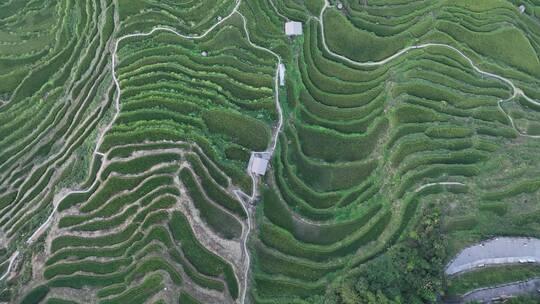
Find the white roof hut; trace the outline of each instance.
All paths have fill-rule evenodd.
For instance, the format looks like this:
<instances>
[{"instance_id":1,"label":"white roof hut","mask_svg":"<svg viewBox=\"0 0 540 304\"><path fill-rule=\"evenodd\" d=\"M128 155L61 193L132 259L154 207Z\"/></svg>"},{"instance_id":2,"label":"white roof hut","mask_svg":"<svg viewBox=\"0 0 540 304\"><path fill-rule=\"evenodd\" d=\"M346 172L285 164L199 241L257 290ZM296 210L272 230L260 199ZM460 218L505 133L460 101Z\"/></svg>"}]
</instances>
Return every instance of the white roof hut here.
<instances>
[{"instance_id":1,"label":"white roof hut","mask_svg":"<svg viewBox=\"0 0 540 304\"><path fill-rule=\"evenodd\" d=\"M523 14L525 12L526 8L524 5L520 5L519 8L518 7L520 13Z\"/></svg>"},{"instance_id":2,"label":"white roof hut","mask_svg":"<svg viewBox=\"0 0 540 304\"><path fill-rule=\"evenodd\" d=\"M294 21L290 21L285 23L285 32L287 36L293 36L302 35L303 32L302 27L302 23L300 22Z\"/></svg>"}]
</instances>

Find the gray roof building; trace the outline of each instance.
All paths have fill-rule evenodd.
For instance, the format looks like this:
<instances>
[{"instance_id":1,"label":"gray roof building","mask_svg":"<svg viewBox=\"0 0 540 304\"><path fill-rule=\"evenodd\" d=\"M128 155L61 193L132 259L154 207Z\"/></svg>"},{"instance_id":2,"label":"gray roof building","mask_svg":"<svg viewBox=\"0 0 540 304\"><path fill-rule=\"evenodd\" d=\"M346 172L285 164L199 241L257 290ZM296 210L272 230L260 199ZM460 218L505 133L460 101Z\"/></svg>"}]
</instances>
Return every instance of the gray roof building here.
<instances>
[{"instance_id":1,"label":"gray roof building","mask_svg":"<svg viewBox=\"0 0 540 304\"><path fill-rule=\"evenodd\" d=\"M285 23L285 32L287 36L294 36L301 35L303 34L302 23L300 22L294 21L290 21Z\"/></svg>"},{"instance_id":2,"label":"gray roof building","mask_svg":"<svg viewBox=\"0 0 540 304\"><path fill-rule=\"evenodd\" d=\"M250 172L251 172L258 175L265 175L268 165L268 160L254 155L252 153L252 156L249 163L250 163Z\"/></svg>"}]
</instances>

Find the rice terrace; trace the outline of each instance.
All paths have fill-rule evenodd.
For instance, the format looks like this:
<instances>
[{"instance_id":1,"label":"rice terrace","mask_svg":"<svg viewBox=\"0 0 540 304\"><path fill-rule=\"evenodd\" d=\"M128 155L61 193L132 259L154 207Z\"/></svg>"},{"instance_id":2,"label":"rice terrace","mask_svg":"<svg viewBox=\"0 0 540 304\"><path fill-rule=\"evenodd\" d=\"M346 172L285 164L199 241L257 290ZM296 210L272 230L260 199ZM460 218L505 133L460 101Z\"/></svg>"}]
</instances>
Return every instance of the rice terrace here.
<instances>
[{"instance_id":1,"label":"rice terrace","mask_svg":"<svg viewBox=\"0 0 540 304\"><path fill-rule=\"evenodd\" d=\"M0 303L100 304L410 304L433 303L540 303L540 0L0 0Z\"/></svg>"}]
</instances>

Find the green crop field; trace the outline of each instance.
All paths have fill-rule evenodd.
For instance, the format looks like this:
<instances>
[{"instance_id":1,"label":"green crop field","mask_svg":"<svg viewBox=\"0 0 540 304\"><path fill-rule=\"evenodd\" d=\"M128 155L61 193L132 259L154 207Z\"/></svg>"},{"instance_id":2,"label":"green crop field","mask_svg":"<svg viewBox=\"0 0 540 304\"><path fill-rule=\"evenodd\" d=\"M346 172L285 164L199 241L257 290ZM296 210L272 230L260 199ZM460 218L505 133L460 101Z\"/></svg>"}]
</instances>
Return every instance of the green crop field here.
<instances>
[{"instance_id":1,"label":"green crop field","mask_svg":"<svg viewBox=\"0 0 540 304\"><path fill-rule=\"evenodd\" d=\"M326 304L431 303L460 297L475 290L538 277L540 271L536 265L506 265L445 276L446 267L462 249L492 237L540 237L540 0L186 0L0 0L0 303L151 303ZM288 33L293 20L301 32ZM535 301L532 293L522 301Z\"/></svg>"}]
</instances>

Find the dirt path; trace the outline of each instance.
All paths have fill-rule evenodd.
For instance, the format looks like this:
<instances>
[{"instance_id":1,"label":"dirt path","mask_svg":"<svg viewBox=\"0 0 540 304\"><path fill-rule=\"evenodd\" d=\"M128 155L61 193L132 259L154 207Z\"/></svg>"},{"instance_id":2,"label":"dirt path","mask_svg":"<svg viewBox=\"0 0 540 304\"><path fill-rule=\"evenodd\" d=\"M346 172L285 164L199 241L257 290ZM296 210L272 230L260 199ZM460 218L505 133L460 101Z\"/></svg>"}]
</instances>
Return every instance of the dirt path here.
<instances>
[{"instance_id":1,"label":"dirt path","mask_svg":"<svg viewBox=\"0 0 540 304\"><path fill-rule=\"evenodd\" d=\"M19 254L19 251L15 251L12 255L9 260L9 264L8 267L5 272L0 278L0 282L1 281L9 277L9 275L11 272L11 270Z\"/></svg>"},{"instance_id":2,"label":"dirt path","mask_svg":"<svg viewBox=\"0 0 540 304\"><path fill-rule=\"evenodd\" d=\"M417 193L423 190L423 189L439 185L444 186L466 186L466 184L459 182L436 182L434 183L430 183L420 186L413 191L416 193Z\"/></svg>"}]
</instances>

